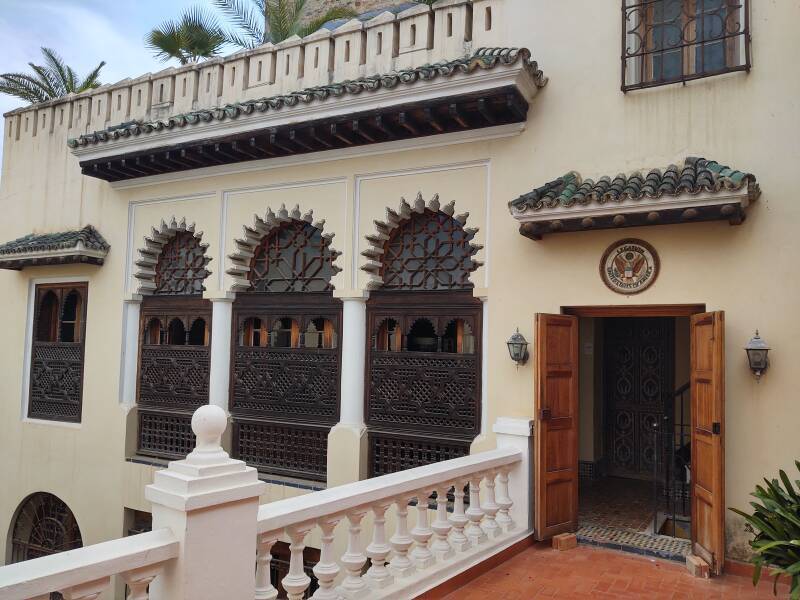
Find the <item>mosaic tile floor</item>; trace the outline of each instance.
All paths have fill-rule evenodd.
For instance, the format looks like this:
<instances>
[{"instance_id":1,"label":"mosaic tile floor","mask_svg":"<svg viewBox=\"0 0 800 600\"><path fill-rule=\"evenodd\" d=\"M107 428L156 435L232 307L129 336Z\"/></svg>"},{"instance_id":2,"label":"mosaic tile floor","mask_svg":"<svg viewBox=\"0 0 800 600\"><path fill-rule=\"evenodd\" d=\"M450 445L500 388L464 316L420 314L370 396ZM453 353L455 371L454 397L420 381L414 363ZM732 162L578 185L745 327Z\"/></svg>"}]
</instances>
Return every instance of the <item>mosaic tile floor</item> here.
<instances>
[{"instance_id":1,"label":"mosaic tile floor","mask_svg":"<svg viewBox=\"0 0 800 600\"><path fill-rule=\"evenodd\" d=\"M582 486L579 495L579 529L577 533L579 542L592 545L621 550L683 562L691 550L691 544L689 540L662 535L653 535L653 521L655 514L652 482L618 478L605 478L599 481Z\"/></svg>"}]
</instances>

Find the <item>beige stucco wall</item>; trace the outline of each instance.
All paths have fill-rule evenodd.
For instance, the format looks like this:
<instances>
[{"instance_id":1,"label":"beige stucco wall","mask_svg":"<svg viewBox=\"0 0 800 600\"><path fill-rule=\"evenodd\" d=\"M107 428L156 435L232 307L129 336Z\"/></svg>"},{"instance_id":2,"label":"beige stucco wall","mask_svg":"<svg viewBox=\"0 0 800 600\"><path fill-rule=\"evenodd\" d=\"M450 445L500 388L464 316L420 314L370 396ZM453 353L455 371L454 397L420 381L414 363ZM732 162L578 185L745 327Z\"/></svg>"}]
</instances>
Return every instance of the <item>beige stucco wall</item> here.
<instances>
[{"instance_id":1,"label":"beige stucco wall","mask_svg":"<svg viewBox=\"0 0 800 600\"><path fill-rule=\"evenodd\" d=\"M509 360L504 343L516 327L532 342L535 312L558 312L567 305L705 303L710 310L726 310L726 505L746 506L748 492L761 477L791 466L800 453L800 421L792 365L800 356L800 326L795 310L800 284L794 275L800 246L796 230L800 209L794 197L796 164L800 158L799 80L786 74L785 66L799 57L792 30L800 15L798 2L753 2L752 14L754 69L749 72L623 95L619 90L619 6L595 1L505 0L504 11L514 17L501 23L510 44L529 46L551 81L534 101L525 132L519 136L451 145L395 152L367 150L357 157L319 162L311 155L295 166L275 166L267 161L238 173L210 176L198 171L181 180L120 189L81 175L63 143L67 131L43 135L5 133L3 178L0 187L0 241L12 239L33 231L54 231L92 223L105 235L112 248L104 267L41 268L1 273L3 342L0 354L0 557L13 512L27 493L43 490L55 492L74 510L87 544L121 535L123 507L147 509L140 491L152 475L152 468L123 462L125 417L118 400L123 299L134 290L132 275L137 250L149 228L172 216L196 223L213 258L206 296L222 296L231 282L223 273L235 239L254 216L285 203L325 219L343 270L334 282L340 291L363 287L368 279L359 269L365 239L387 207L397 208L401 198L439 194L443 203L456 200L456 212L469 211L486 264L472 279L487 299L487 423L501 416L533 417L533 359L519 369ZM680 162L686 155L702 155L756 174L764 192L740 228L722 222L554 235L536 243L520 236L506 202L574 168L589 177ZM80 427L25 423L21 419L21 383L29 285L32 277L89 277L84 413ZM663 267L656 283L644 293L629 299L609 291L598 277L599 259L608 244L626 236L641 237L656 247ZM772 346L772 367L759 384L749 374L741 348L757 327ZM733 556L746 553L741 522L728 516L728 545ZM494 447L494 438L488 431L473 444L476 451Z\"/></svg>"}]
</instances>

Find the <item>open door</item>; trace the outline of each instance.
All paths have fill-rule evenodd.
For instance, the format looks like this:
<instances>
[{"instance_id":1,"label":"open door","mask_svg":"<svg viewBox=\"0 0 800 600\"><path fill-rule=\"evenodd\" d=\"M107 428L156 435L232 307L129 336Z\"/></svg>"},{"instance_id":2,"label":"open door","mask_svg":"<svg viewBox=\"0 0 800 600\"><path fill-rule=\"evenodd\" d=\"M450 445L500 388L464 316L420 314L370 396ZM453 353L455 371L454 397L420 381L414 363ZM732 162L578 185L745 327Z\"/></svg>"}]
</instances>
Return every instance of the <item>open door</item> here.
<instances>
[{"instance_id":1,"label":"open door","mask_svg":"<svg viewBox=\"0 0 800 600\"><path fill-rule=\"evenodd\" d=\"M578 525L578 465L579 341L578 318L573 316L537 314L535 326L535 496L535 535L540 541L561 533L575 531Z\"/></svg>"},{"instance_id":2,"label":"open door","mask_svg":"<svg viewBox=\"0 0 800 600\"><path fill-rule=\"evenodd\" d=\"M711 566L712 573L720 575L724 562L725 540L724 529L724 312L694 314L691 320L691 390L692 412L691 460L692 494L691 513L693 551Z\"/></svg>"}]
</instances>

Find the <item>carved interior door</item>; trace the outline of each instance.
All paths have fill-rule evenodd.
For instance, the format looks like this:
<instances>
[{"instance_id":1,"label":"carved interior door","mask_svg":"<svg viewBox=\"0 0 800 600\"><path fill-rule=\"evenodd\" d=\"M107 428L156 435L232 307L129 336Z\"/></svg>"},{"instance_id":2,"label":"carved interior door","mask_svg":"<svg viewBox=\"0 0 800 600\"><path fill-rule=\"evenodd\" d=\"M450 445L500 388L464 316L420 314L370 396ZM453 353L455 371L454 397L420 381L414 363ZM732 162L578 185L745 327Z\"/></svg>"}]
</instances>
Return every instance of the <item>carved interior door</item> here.
<instances>
[{"instance_id":1,"label":"carved interior door","mask_svg":"<svg viewBox=\"0 0 800 600\"><path fill-rule=\"evenodd\" d=\"M692 479L692 538L695 553L708 562L713 573L720 574L724 561L725 541L724 518L725 507L724 498L724 312L694 314L691 320L691 387L692 409L691 463Z\"/></svg>"},{"instance_id":2,"label":"carved interior door","mask_svg":"<svg viewBox=\"0 0 800 600\"><path fill-rule=\"evenodd\" d=\"M664 422L665 415L669 419L674 383L674 321L670 318L610 318L604 320L604 396L606 408L605 441L608 473L613 476L646 479L653 479L656 457L655 431L669 431L670 422Z\"/></svg>"},{"instance_id":3,"label":"carved interior door","mask_svg":"<svg viewBox=\"0 0 800 600\"><path fill-rule=\"evenodd\" d=\"M578 523L578 421L579 339L578 318L573 316L537 314L535 329L535 453L535 533L538 540L547 539L557 534L576 530Z\"/></svg>"}]
</instances>

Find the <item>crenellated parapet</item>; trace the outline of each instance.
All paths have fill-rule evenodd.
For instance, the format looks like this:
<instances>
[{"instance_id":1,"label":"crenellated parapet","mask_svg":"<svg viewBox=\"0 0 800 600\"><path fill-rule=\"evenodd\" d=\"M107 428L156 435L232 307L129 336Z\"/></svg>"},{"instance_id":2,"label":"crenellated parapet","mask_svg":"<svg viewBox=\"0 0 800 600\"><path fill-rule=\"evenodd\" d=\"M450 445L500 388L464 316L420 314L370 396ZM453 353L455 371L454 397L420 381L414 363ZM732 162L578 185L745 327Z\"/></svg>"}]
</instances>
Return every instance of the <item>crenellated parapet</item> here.
<instances>
[{"instance_id":1,"label":"crenellated parapet","mask_svg":"<svg viewBox=\"0 0 800 600\"><path fill-rule=\"evenodd\" d=\"M504 0L440 0L431 7L421 4L398 13L386 11L366 21L353 19L333 29L322 29L303 38L294 36L278 44L266 44L221 58L147 74L63 98L18 109L5 114L5 142L10 144L23 139L49 135L61 141L129 122L150 122L201 109L209 109L260 98L277 96L313 87L322 86L461 57L480 47L501 46L506 41L502 29Z\"/></svg>"}]
</instances>

